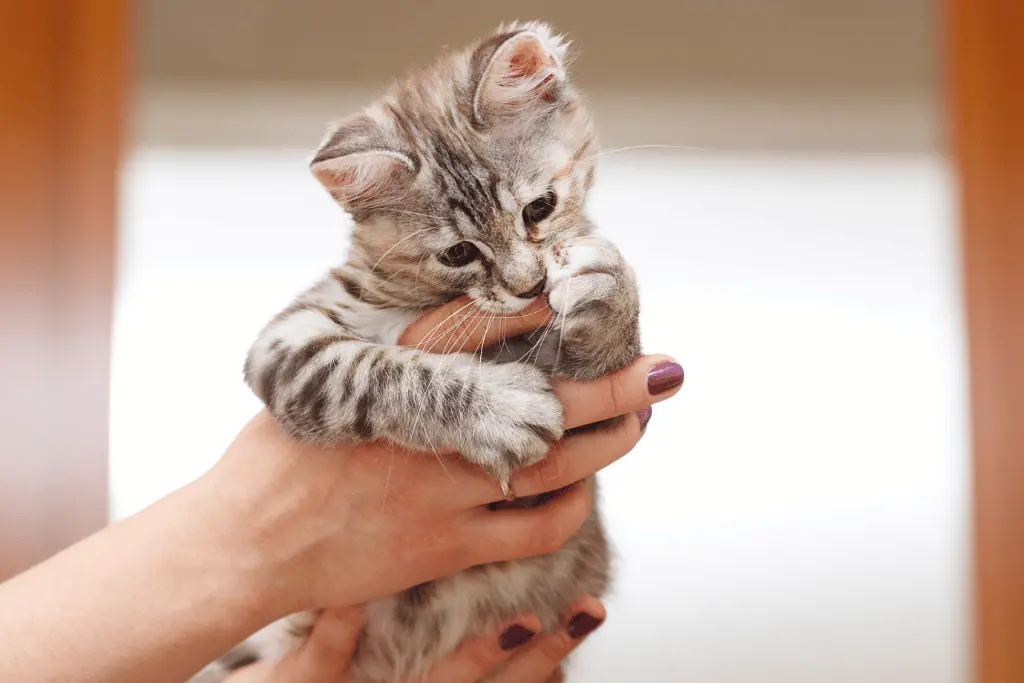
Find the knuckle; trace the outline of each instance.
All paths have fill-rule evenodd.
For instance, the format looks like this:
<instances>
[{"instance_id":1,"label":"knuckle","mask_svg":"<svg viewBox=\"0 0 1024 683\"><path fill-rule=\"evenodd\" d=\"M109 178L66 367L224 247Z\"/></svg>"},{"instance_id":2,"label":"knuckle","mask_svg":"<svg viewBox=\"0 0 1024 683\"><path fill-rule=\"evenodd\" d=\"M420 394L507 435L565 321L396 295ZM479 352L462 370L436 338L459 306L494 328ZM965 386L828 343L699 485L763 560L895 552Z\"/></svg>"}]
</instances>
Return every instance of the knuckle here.
<instances>
[{"instance_id":1,"label":"knuckle","mask_svg":"<svg viewBox=\"0 0 1024 683\"><path fill-rule=\"evenodd\" d=\"M540 522L534 524L530 532L522 538L522 547L526 556L533 556L549 554L556 551L562 547L568 538L568 534L562 533L557 525L547 524Z\"/></svg>"},{"instance_id":2,"label":"knuckle","mask_svg":"<svg viewBox=\"0 0 1024 683\"><path fill-rule=\"evenodd\" d=\"M617 421L613 428L612 433L617 442L623 447L628 447L630 448L638 442L642 435L642 431L639 416L636 412L632 412Z\"/></svg>"},{"instance_id":3,"label":"knuckle","mask_svg":"<svg viewBox=\"0 0 1024 683\"><path fill-rule=\"evenodd\" d=\"M354 646L353 639L348 636L329 638L315 635L306 642L307 655L316 668L325 668L347 660L351 657Z\"/></svg>"},{"instance_id":4,"label":"knuckle","mask_svg":"<svg viewBox=\"0 0 1024 683\"><path fill-rule=\"evenodd\" d=\"M533 550L538 554L548 554L561 549L582 523L583 517L580 513L580 504L567 505L557 509L558 514L550 515L538 519L530 539L533 545Z\"/></svg>"},{"instance_id":5,"label":"knuckle","mask_svg":"<svg viewBox=\"0 0 1024 683\"><path fill-rule=\"evenodd\" d=\"M482 535L475 533L462 532L456 535L452 543L444 546L440 564L449 574L483 563L491 562L505 550L501 543L493 535Z\"/></svg>"},{"instance_id":6,"label":"knuckle","mask_svg":"<svg viewBox=\"0 0 1024 683\"><path fill-rule=\"evenodd\" d=\"M539 479L541 484L550 484L564 481L568 474L568 463L561 449L555 448L537 467L536 474Z\"/></svg>"},{"instance_id":7,"label":"knuckle","mask_svg":"<svg viewBox=\"0 0 1024 683\"><path fill-rule=\"evenodd\" d=\"M560 631L546 636L538 640L537 649L548 663L555 665L562 661L573 649L575 644L566 632Z\"/></svg>"},{"instance_id":8,"label":"knuckle","mask_svg":"<svg viewBox=\"0 0 1024 683\"><path fill-rule=\"evenodd\" d=\"M502 653L498 650L494 646L490 639L481 639L472 644L463 651L462 655L471 672L474 677L482 676L490 672L502 659Z\"/></svg>"},{"instance_id":9,"label":"knuckle","mask_svg":"<svg viewBox=\"0 0 1024 683\"><path fill-rule=\"evenodd\" d=\"M472 544L470 551L472 560L464 566L472 566L518 558L530 557L544 553L536 549L539 544L538 534L545 532L543 523L525 523L511 525L503 530L501 534L488 536L484 541L479 540Z\"/></svg>"},{"instance_id":10,"label":"knuckle","mask_svg":"<svg viewBox=\"0 0 1024 683\"><path fill-rule=\"evenodd\" d=\"M557 551L561 549L571 534L565 532L562 525L542 525L536 532L534 544L534 549L537 554L549 554Z\"/></svg>"},{"instance_id":11,"label":"knuckle","mask_svg":"<svg viewBox=\"0 0 1024 683\"><path fill-rule=\"evenodd\" d=\"M625 412L628 404L629 394L628 390L625 384L625 378L619 374L610 378L608 382L608 392L607 396L609 403L609 408L617 415Z\"/></svg>"}]
</instances>

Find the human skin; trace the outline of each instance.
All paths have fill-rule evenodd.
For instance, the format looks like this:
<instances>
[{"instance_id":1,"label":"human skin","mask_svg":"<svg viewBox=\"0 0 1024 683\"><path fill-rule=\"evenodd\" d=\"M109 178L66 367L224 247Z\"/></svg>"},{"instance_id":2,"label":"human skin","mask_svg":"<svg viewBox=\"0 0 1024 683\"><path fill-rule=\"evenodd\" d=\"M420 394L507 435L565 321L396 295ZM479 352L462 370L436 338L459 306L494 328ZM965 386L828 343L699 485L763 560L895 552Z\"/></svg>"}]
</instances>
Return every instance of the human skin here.
<instances>
[{"instance_id":1,"label":"human skin","mask_svg":"<svg viewBox=\"0 0 1024 683\"><path fill-rule=\"evenodd\" d=\"M603 623L606 613L603 605L595 597L583 597L570 606L562 626L556 631L540 633L541 623L535 615L521 615L509 620L492 634L469 639L431 670L422 683L475 683L490 675L487 683L547 683L558 680L556 672L564 659L591 633ZM229 677L224 683L346 683L350 664L355 652L363 620L363 611L359 606L324 611L309 637L300 649L275 662L261 662L241 669Z\"/></svg>"},{"instance_id":2,"label":"human skin","mask_svg":"<svg viewBox=\"0 0 1024 683\"><path fill-rule=\"evenodd\" d=\"M356 605L474 565L545 553L559 547L584 522L592 504L586 487L574 484L626 454L640 439L647 406L676 394L678 385L652 395L647 379L664 373L668 358L649 355L612 377L585 384L556 383L556 393L565 405L566 427L580 426L618 415L631 415L611 430L576 435L559 442L544 462L515 474L511 482L518 496L570 487L549 504L531 509L488 510L485 504L503 498L499 484L453 453L413 453L386 443L327 447L288 440L265 411L252 418L209 473L136 514L105 529L0 586L0 680L141 683L180 683L246 636L283 615L318 607ZM416 343L424 333L451 335L450 352L482 343L465 321L446 317L451 309L441 308L412 326L402 342ZM503 333L513 335L544 323L549 312L539 307L508 320Z\"/></svg>"}]
</instances>

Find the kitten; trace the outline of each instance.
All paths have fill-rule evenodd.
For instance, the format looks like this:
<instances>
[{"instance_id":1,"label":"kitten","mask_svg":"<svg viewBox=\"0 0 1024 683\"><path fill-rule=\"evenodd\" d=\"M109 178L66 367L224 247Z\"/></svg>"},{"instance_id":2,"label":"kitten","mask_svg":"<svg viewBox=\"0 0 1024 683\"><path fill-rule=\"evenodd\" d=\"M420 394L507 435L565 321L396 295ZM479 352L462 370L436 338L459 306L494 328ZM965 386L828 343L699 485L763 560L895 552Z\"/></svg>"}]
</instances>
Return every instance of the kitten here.
<instances>
[{"instance_id":1,"label":"kitten","mask_svg":"<svg viewBox=\"0 0 1024 683\"><path fill-rule=\"evenodd\" d=\"M551 390L551 376L587 381L620 369L639 356L638 303L634 274L611 242L595 236L582 208L594 176L595 140L590 119L565 73L566 44L543 23L516 23L396 84L380 101L332 128L310 164L314 174L357 224L347 260L272 320L252 347L245 368L245 379L285 429L298 439L326 443L384 439L419 450L452 449L504 482L514 470L539 462L563 434L562 409ZM583 594L603 595L609 579L609 551L596 510L566 546L549 555L474 568L368 604L366 625L352 670L356 680L389 683L413 682L466 638L487 632L518 612L537 613L546 630L558 628L569 603ZM421 313L466 293L484 312L516 312L544 293L557 316L549 328L493 347L480 359L468 354L441 357L394 346L400 334ZM271 625L192 680L215 681L240 663L278 655L306 635L315 615L306 613Z\"/></svg>"}]
</instances>

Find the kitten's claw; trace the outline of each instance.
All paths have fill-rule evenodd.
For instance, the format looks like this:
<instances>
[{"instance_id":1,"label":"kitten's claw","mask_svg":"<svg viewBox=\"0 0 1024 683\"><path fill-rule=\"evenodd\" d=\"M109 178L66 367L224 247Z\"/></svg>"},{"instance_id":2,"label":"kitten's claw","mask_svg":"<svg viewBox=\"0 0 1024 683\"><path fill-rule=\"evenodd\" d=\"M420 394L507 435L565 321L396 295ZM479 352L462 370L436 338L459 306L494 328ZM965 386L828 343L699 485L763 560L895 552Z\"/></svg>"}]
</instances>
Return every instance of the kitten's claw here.
<instances>
[{"instance_id":1,"label":"kitten's claw","mask_svg":"<svg viewBox=\"0 0 1024 683\"><path fill-rule=\"evenodd\" d=\"M501 479L500 482L503 494L506 500L510 501L515 499L515 495L510 483L509 479Z\"/></svg>"}]
</instances>

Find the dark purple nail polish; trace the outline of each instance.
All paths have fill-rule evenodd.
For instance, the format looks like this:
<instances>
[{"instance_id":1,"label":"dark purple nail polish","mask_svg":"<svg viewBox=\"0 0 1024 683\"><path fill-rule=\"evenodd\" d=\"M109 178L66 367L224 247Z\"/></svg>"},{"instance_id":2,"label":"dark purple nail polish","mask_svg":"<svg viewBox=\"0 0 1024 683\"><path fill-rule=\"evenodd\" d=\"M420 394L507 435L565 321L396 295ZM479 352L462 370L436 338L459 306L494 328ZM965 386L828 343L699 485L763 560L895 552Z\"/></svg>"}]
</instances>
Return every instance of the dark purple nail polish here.
<instances>
[{"instance_id":1,"label":"dark purple nail polish","mask_svg":"<svg viewBox=\"0 0 1024 683\"><path fill-rule=\"evenodd\" d=\"M646 427L650 420L653 412L652 407L648 406L638 412L639 423L642 431L646 429Z\"/></svg>"},{"instance_id":2,"label":"dark purple nail polish","mask_svg":"<svg viewBox=\"0 0 1024 683\"><path fill-rule=\"evenodd\" d=\"M591 633L604 622L584 612L580 612L573 616L568 625L568 633L574 639L580 639Z\"/></svg>"},{"instance_id":3,"label":"dark purple nail polish","mask_svg":"<svg viewBox=\"0 0 1024 683\"><path fill-rule=\"evenodd\" d=\"M650 394L655 395L663 393L682 385L684 380L684 372L682 367L678 363L672 362L666 362L655 366L648 372L648 389Z\"/></svg>"},{"instance_id":4,"label":"dark purple nail polish","mask_svg":"<svg viewBox=\"0 0 1024 683\"><path fill-rule=\"evenodd\" d=\"M504 631L499 638L499 646L504 651L508 651L522 646L529 642L535 635L535 632L519 624L514 624Z\"/></svg>"}]
</instances>

